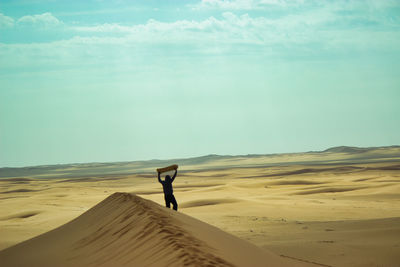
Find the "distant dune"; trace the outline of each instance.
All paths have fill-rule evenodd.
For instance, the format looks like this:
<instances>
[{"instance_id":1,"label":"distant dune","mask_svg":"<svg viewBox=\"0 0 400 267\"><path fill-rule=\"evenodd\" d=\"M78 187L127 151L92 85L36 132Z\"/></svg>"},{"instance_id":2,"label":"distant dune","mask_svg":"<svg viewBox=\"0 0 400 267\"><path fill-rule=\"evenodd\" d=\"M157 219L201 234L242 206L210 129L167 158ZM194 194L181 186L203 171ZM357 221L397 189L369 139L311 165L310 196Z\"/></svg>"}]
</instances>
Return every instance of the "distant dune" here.
<instances>
[{"instance_id":1,"label":"distant dune","mask_svg":"<svg viewBox=\"0 0 400 267\"><path fill-rule=\"evenodd\" d=\"M0 180L13 178L17 178L14 182L29 182L29 180L21 180L27 177L31 178L52 179L66 178L65 182L77 181L75 177L79 177L80 181L86 181L102 179L119 179L132 174L151 175L152 178L156 168L173 164L177 164L184 167L179 169L180 172L185 171L217 170L227 168L240 168L265 167L295 165L338 164L355 163L392 162L400 159L400 146L374 147L364 148L345 146L340 146L321 151L316 151L297 153L269 154L229 155L218 155L212 154L199 157L179 159L138 161L126 162L94 163L70 164L65 164L38 166L17 168L0 168ZM73 178L73 180L67 180L67 178Z\"/></svg>"},{"instance_id":2,"label":"distant dune","mask_svg":"<svg viewBox=\"0 0 400 267\"><path fill-rule=\"evenodd\" d=\"M164 208L153 202L128 193L115 193L77 218L66 224L49 232L6 249L0 252L0 261L2 266L132 266L296 266L310 266L314 264L299 262L278 256L202 222L186 215Z\"/></svg>"},{"instance_id":3,"label":"distant dune","mask_svg":"<svg viewBox=\"0 0 400 267\"><path fill-rule=\"evenodd\" d=\"M375 150L380 148L376 147L365 148L346 146L339 146L338 147L334 147L324 150L323 152L343 153L361 153ZM389 148L394 148L398 146L392 146L390 147L386 147Z\"/></svg>"}]
</instances>

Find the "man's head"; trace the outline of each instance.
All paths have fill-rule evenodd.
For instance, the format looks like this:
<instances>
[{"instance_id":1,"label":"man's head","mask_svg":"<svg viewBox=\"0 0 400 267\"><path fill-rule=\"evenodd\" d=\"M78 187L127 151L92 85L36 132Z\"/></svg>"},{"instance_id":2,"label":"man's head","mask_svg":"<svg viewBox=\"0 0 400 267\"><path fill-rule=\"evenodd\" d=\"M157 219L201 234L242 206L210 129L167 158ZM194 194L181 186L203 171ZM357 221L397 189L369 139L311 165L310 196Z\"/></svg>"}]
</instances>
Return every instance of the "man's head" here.
<instances>
[{"instance_id":1,"label":"man's head","mask_svg":"<svg viewBox=\"0 0 400 267\"><path fill-rule=\"evenodd\" d=\"M168 175L166 175L165 180L169 182L171 181L171 177Z\"/></svg>"}]
</instances>

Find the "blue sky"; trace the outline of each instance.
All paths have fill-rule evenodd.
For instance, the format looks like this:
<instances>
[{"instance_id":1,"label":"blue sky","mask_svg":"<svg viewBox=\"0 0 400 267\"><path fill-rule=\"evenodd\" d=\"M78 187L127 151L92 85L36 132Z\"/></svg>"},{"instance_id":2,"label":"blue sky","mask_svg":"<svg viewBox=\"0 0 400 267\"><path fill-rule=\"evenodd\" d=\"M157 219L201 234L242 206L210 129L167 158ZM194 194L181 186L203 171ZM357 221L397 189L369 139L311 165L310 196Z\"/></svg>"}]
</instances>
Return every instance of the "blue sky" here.
<instances>
[{"instance_id":1,"label":"blue sky","mask_svg":"<svg viewBox=\"0 0 400 267\"><path fill-rule=\"evenodd\" d=\"M0 166L21 166L78 162L121 161L162 158L189 157L210 154L251 154L321 150L337 145L375 146L400 144L400 2L387 0L347 1L286 0L108 1L7 1L0 2Z\"/></svg>"}]
</instances>

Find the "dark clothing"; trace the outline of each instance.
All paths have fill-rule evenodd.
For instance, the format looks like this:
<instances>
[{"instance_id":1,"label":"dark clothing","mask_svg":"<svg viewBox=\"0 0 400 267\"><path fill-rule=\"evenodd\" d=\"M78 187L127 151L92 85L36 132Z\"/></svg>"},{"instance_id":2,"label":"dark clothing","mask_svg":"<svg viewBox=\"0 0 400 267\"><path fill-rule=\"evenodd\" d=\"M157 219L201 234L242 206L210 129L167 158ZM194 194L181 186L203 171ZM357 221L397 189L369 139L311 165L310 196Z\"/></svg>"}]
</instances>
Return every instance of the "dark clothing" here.
<instances>
[{"instance_id":1,"label":"dark clothing","mask_svg":"<svg viewBox=\"0 0 400 267\"><path fill-rule=\"evenodd\" d=\"M165 195L172 195L173 193L172 182L170 181L165 181L167 180L163 181L161 179L160 183L161 183L163 187L163 191Z\"/></svg>"},{"instance_id":2,"label":"dark clothing","mask_svg":"<svg viewBox=\"0 0 400 267\"><path fill-rule=\"evenodd\" d=\"M166 207L170 208L170 203L174 204L173 205L173 209L176 210L178 206L175 198L173 194L173 190L172 183L174 180L177 174L177 171L175 171L175 173L171 179L168 175L164 181L160 179L160 173L158 173L158 181L162 184L163 188L164 195L166 206Z\"/></svg>"},{"instance_id":3,"label":"dark clothing","mask_svg":"<svg viewBox=\"0 0 400 267\"><path fill-rule=\"evenodd\" d=\"M174 204L173 205L173 209L177 211L178 205L175 198L173 194L167 195L165 194L164 196L167 209L168 208L170 208L170 203Z\"/></svg>"}]
</instances>

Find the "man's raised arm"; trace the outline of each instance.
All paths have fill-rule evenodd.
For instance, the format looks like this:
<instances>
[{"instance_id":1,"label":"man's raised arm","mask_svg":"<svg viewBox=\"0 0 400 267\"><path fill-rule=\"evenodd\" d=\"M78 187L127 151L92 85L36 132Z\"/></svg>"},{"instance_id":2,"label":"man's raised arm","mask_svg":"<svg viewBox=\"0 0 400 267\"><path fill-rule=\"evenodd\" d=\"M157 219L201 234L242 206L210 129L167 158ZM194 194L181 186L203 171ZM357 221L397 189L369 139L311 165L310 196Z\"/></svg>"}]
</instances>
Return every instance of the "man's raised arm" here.
<instances>
[{"instance_id":1,"label":"man's raised arm","mask_svg":"<svg viewBox=\"0 0 400 267\"><path fill-rule=\"evenodd\" d=\"M160 174L162 173L158 172L158 180L161 184L162 182L162 181L160 177Z\"/></svg>"},{"instance_id":2,"label":"man's raised arm","mask_svg":"<svg viewBox=\"0 0 400 267\"><path fill-rule=\"evenodd\" d=\"M175 173L171 179L172 181L170 182L173 182L177 174L177 170L176 168Z\"/></svg>"}]
</instances>

